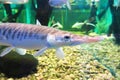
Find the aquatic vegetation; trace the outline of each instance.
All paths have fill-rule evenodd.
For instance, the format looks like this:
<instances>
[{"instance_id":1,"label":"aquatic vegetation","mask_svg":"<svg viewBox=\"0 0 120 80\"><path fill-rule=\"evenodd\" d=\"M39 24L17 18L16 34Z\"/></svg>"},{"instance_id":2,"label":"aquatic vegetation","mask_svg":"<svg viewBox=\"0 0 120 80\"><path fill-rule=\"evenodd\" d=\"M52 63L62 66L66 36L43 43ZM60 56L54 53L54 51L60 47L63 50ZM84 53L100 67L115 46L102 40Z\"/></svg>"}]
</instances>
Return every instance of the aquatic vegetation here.
<instances>
[{"instance_id":1,"label":"aquatic vegetation","mask_svg":"<svg viewBox=\"0 0 120 80\"><path fill-rule=\"evenodd\" d=\"M85 33L86 34L90 34L88 33L94 32L95 26L97 26L92 23L90 23L86 20L83 22L77 22L74 24L72 26L73 29L78 29L80 31Z\"/></svg>"},{"instance_id":2,"label":"aquatic vegetation","mask_svg":"<svg viewBox=\"0 0 120 80\"><path fill-rule=\"evenodd\" d=\"M55 20L54 21L55 17L53 16L51 17L50 18L48 23L48 27L49 27L53 26L51 25L54 24Z\"/></svg>"},{"instance_id":3,"label":"aquatic vegetation","mask_svg":"<svg viewBox=\"0 0 120 80\"><path fill-rule=\"evenodd\" d=\"M61 24L59 24L61 23L57 21L56 23L54 19L56 18L53 16L49 19L48 26L48 27L52 27L58 29L63 29L63 25Z\"/></svg>"},{"instance_id":4,"label":"aquatic vegetation","mask_svg":"<svg viewBox=\"0 0 120 80\"><path fill-rule=\"evenodd\" d=\"M95 30L95 32L99 34L103 33L107 33L110 25L111 25L112 21L111 12L110 14L110 9L108 9L105 15L103 15L105 16L100 19L100 21L97 17L97 22Z\"/></svg>"},{"instance_id":5,"label":"aquatic vegetation","mask_svg":"<svg viewBox=\"0 0 120 80\"><path fill-rule=\"evenodd\" d=\"M58 22L57 22L50 27L52 27L58 29L62 29L64 27Z\"/></svg>"}]
</instances>

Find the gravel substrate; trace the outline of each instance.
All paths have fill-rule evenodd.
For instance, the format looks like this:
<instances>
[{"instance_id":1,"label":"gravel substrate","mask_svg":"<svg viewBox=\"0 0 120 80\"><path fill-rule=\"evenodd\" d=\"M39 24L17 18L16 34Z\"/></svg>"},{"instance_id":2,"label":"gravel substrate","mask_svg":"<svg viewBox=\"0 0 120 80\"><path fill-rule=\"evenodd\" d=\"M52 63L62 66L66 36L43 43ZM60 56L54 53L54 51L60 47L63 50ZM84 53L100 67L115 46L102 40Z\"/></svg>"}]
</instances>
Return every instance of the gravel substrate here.
<instances>
[{"instance_id":1,"label":"gravel substrate","mask_svg":"<svg viewBox=\"0 0 120 80\"><path fill-rule=\"evenodd\" d=\"M115 43L111 40L105 40L100 42L89 44L83 44L79 46L71 47L65 47L63 48L65 53L65 58L61 60L58 59L55 55L55 51L54 49L50 49L46 51L43 55L36 58L38 60L37 71L37 72L30 74L26 75L28 76L17 78L9 77L9 78L4 75L4 73L1 73L0 76L0 80L120 80L120 47L114 44ZM32 53L36 51L28 51L28 54L34 54Z\"/></svg>"}]
</instances>

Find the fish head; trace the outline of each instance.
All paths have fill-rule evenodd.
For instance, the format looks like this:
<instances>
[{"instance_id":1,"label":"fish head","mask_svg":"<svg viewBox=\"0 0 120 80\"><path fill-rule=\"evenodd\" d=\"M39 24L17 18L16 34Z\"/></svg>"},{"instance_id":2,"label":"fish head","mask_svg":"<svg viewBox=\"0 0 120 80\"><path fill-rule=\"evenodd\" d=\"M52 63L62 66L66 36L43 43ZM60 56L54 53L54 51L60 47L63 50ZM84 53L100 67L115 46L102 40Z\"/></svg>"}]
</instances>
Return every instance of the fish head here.
<instances>
[{"instance_id":1,"label":"fish head","mask_svg":"<svg viewBox=\"0 0 120 80\"><path fill-rule=\"evenodd\" d=\"M74 34L68 33L66 34L62 34L52 35L48 35L47 40L51 48L52 47L56 47L69 46L74 46L84 43L88 43L97 42L105 39L104 38L103 36L97 36L93 37L87 36L76 35Z\"/></svg>"},{"instance_id":2,"label":"fish head","mask_svg":"<svg viewBox=\"0 0 120 80\"><path fill-rule=\"evenodd\" d=\"M56 34L52 35L48 35L47 37L47 41L51 47L56 47L69 46L71 44L72 38L70 34Z\"/></svg>"}]
</instances>

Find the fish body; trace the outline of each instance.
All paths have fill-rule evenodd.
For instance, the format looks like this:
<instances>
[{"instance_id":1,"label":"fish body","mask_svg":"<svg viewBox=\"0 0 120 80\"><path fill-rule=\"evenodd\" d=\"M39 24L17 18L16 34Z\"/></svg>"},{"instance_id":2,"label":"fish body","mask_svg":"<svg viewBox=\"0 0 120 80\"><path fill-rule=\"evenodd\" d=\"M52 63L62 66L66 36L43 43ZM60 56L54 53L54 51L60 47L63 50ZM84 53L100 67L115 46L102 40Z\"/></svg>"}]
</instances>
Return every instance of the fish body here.
<instances>
[{"instance_id":1,"label":"fish body","mask_svg":"<svg viewBox=\"0 0 120 80\"><path fill-rule=\"evenodd\" d=\"M47 41L46 40L47 33L43 32L48 29L46 28L39 28L37 25L37 27L34 25L19 24L11 23L4 23L0 24L0 44L7 46L12 46L21 48L30 49L36 49L44 47L44 46L45 45ZM44 45L42 44L44 43Z\"/></svg>"},{"instance_id":2,"label":"fish body","mask_svg":"<svg viewBox=\"0 0 120 80\"><path fill-rule=\"evenodd\" d=\"M57 8L62 8L65 4L67 6L70 11L71 9L71 8L70 4L68 0L49 0L50 7L51 6Z\"/></svg>"},{"instance_id":3,"label":"fish body","mask_svg":"<svg viewBox=\"0 0 120 80\"><path fill-rule=\"evenodd\" d=\"M12 50L15 49L20 55L24 55L26 53L26 49L39 49L39 51L34 54L34 56L38 56L42 54L43 54L46 49L52 48L56 49L56 54L58 57L59 58L63 58L64 56L64 54L62 48L64 46L73 46L78 45L83 43L87 43L100 41L103 40L103 37L100 36L94 37L83 36L72 34L68 32L59 30L54 28L50 28L46 26L34 25L30 24L16 23L1 23L0 26L0 45L8 46L9 47L5 49L0 55L1 57L7 54Z\"/></svg>"},{"instance_id":4,"label":"fish body","mask_svg":"<svg viewBox=\"0 0 120 80\"><path fill-rule=\"evenodd\" d=\"M28 2L28 0L0 0L0 3L11 4L23 4Z\"/></svg>"}]
</instances>

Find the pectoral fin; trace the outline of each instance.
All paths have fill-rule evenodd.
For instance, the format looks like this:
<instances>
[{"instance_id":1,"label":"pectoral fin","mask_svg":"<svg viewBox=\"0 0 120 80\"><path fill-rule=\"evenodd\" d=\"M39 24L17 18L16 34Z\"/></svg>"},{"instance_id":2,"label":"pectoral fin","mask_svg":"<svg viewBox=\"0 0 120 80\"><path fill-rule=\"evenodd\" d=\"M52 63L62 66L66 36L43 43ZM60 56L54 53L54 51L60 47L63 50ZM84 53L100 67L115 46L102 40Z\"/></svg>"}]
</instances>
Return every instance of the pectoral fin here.
<instances>
[{"instance_id":1,"label":"pectoral fin","mask_svg":"<svg viewBox=\"0 0 120 80\"><path fill-rule=\"evenodd\" d=\"M65 56L62 48L56 48L56 55L59 59L63 59L64 57Z\"/></svg>"},{"instance_id":2,"label":"pectoral fin","mask_svg":"<svg viewBox=\"0 0 120 80\"><path fill-rule=\"evenodd\" d=\"M27 54L26 53L26 49L19 48L15 48L15 50L18 54L23 55Z\"/></svg>"},{"instance_id":3,"label":"pectoral fin","mask_svg":"<svg viewBox=\"0 0 120 80\"><path fill-rule=\"evenodd\" d=\"M7 49L6 47L0 55L0 57L2 57L9 53L10 51L14 49L14 47L7 47Z\"/></svg>"},{"instance_id":4,"label":"pectoral fin","mask_svg":"<svg viewBox=\"0 0 120 80\"><path fill-rule=\"evenodd\" d=\"M38 20L37 18L36 21L36 25L42 26L41 25L41 24Z\"/></svg>"},{"instance_id":5,"label":"pectoral fin","mask_svg":"<svg viewBox=\"0 0 120 80\"><path fill-rule=\"evenodd\" d=\"M43 48L34 54L33 56L36 57L43 54L46 49L48 49L48 47L45 47Z\"/></svg>"}]
</instances>

